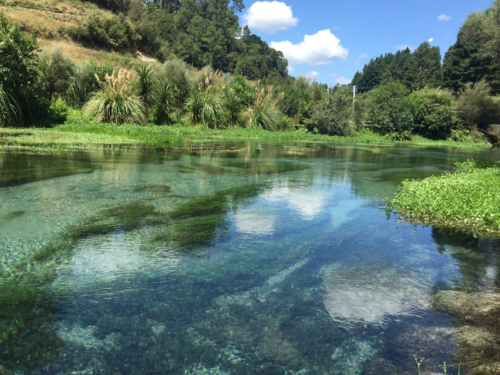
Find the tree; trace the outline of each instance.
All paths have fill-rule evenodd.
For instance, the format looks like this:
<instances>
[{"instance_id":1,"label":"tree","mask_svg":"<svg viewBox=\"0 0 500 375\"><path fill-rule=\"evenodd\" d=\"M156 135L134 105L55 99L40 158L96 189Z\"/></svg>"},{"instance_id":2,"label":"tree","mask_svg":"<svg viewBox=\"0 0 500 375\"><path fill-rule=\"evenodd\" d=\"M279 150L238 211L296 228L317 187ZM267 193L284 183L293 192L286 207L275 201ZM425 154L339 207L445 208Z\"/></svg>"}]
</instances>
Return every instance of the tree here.
<instances>
[{"instance_id":1,"label":"tree","mask_svg":"<svg viewBox=\"0 0 500 375\"><path fill-rule=\"evenodd\" d=\"M454 113L455 105L455 101L451 92L447 90L439 89L424 88L423 90L415 91L409 95L412 106L412 112L414 123L413 131L419 133L424 136L431 139L446 139L450 135L451 129L455 127L459 122Z\"/></svg>"},{"instance_id":2,"label":"tree","mask_svg":"<svg viewBox=\"0 0 500 375\"><path fill-rule=\"evenodd\" d=\"M391 81L377 88L373 91L372 102L370 113L370 120L374 127L382 133L411 131L413 124L413 118L411 110L411 103L408 97L408 91L402 83L395 81Z\"/></svg>"},{"instance_id":3,"label":"tree","mask_svg":"<svg viewBox=\"0 0 500 375\"><path fill-rule=\"evenodd\" d=\"M490 8L485 11L472 12L464 24L463 29L465 38L470 42L479 44L479 52L485 57L491 57L500 63L500 0L495 0Z\"/></svg>"},{"instance_id":4,"label":"tree","mask_svg":"<svg viewBox=\"0 0 500 375\"><path fill-rule=\"evenodd\" d=\"M73 61L64 55L59 47L57 47L49 51L43 51L40 55L40 63L41 81L45 90L47 91L50 100L54 94L64 94L70 85L71 79L74 74L75 67Z\"/></svg>"},{"instance_id":5,"label":"tree","mask_svg":"<svg viewBox=\"0 0 500 375\"><path fill-rule=\"evenodd\" d=\"M19 108L22 113L28 114L33 107L40 102L41 96L36 90L36 85L39 79L38 70L38 56L36 53L38 46L34 33L28 34L22 32L18 24L7 20L1 11L0 14L0 81L2 85L3 91L10 99L9 100Z\"/></svg>"},{"instance_id":6,"label":"tree","mask_svg":"<svg viewBox=\"0 0 500 375\"><path fill-rule=\"evenodd\" d=\"M439 47L431 47L428 42L424 42L419 46L411 56L408 64L408 68L405 74L404 79L406 86L412 90L416 90L424 88L425 86L434 87L439 86L441 79L441 55Z\"/></svg>"}]
</instances>

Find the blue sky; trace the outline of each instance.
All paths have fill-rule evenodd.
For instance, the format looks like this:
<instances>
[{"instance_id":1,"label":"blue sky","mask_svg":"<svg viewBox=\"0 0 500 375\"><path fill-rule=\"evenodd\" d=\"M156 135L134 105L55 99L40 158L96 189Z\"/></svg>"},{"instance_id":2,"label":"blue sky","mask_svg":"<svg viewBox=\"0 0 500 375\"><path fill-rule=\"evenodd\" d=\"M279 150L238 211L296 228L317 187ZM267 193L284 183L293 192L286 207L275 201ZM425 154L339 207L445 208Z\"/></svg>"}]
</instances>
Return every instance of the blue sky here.
<instances>
[{"instance_id":1,"label":"blue sky","mask_svg":"<svg viewBox=\"0 0 500 375\"><path fill-rule=\"evenodd\" d=\"M383 53L396 52L398 48L409 46L413 49L432 38L431 44L440 47L443 56L450 46L455 43L457 32L469 13L475 10L485 9L491 4L491 0L383 0L379 1L367 0L336 1L323 0L245 1L246 9L240 15L241 26L248 24L252 32L267 42L274 48L282 50L291 64L290 74L296 76L300 74L315 77L317 81L333 85L337 82L348 83L357 70L362 70L364 64Z\"/></svg>"}]
</instances>

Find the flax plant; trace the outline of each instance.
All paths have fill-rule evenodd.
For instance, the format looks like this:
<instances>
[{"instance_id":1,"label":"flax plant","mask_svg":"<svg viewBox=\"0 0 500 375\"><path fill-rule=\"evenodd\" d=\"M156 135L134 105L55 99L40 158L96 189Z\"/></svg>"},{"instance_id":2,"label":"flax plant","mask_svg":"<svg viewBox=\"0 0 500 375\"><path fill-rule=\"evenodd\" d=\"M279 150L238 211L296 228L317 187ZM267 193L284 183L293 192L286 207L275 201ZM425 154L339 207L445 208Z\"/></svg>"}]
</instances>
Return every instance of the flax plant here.
<instances>
[{"instance_id":1,"label":"flax plant","mask_svg":"<svg viewBox=\"0 0 500 375\"><path fill-rule=\"evenodd\" d=\"M111 75L106 74L105 81L101 85L101 90L94 94L94 96L87 102L83 108L85 114L97 116L97 122L110 122L116 124L138 124L142 125L146 123L147 119L145 115L145 107L143 102L136 94L133 83L134 73L121 68L116 75L114 70ZM99 77L95 77L99 82Z\"/></svg>"},{"instance_id":2,"label":"flax plant","mask_svg":"<svg viewBox=\"0 0 500 375\"><path fill-rule=\"evenodd\" d=\"M273 131L277 130L278 126L283 115L278 108L278 104L284 97L284 93L277 94L276 89L271 88L269 89L263 88L259 90L259 88L255 88L253 104L248 110L248 126L253 129L261 129Z\"/></svg>"},{"instance_id":3,"label":"flax plant","mask_svg":"<svg viewBox=\"0 0 500 375\"><path fill-rule=\"evenodd\" d=\"M15 98L11 95L5 91L2 85L0 85L0 127L4 127L9 126L18 125L22 124L22 113L19 104Z\"/></svg>"}]
</instances>

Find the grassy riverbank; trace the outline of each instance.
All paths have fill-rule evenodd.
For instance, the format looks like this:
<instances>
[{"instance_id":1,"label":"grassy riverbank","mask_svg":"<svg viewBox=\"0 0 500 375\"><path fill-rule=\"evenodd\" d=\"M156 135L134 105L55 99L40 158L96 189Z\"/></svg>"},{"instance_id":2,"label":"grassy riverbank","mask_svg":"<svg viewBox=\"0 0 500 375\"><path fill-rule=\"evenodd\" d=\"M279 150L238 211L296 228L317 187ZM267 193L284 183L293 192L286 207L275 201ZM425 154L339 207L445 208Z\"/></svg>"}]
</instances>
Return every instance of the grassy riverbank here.
<instances>
[{"instance_id":1,"label":"grassy riverbank","mask_svg":"<svg viewBox=\"0 0 500 375\"><path fill-rule=\"evenodd\" d=\"M404 181L400 187L394 199L389 201L389 205L393 210L402 214L412 222L419 222L429 225L460 230L485 238L500 237L500 162L492 163L468 161L463 163L457 163L457 169L456 173L430 177L419 181Z\"/></svg>"},{"instance_id":2,"label":"grassy riverbank","mask_svg":"<svg viewBox=\"0 0 500 375\"><path fill-rule=\"evenodd\" d=\"M88 149L115 146L125 144L147 145L158 147L165 147L180 146L180 139L189 138L199 142L212 140L233 139L259 139L271 141L283 141L306 142L337 144L356 144L389 145L401 144L411 146L434 146L487 148L491 146L487 143L440 141L431 140L415 135L411 141L400 142L391 140L384 136L365 130L348 137L320 135L302 131L289 131L271 132L263 130L236 128L222 130L214 129L209 129L203 126L187 127L183 125L163 126L150 125L146 126L99 124L89 121L85 122L72 122L49 129L30 128L26 129L0 128L0 150L16 149L21 150L54 149Z\"/></svg>"}]
</instances>

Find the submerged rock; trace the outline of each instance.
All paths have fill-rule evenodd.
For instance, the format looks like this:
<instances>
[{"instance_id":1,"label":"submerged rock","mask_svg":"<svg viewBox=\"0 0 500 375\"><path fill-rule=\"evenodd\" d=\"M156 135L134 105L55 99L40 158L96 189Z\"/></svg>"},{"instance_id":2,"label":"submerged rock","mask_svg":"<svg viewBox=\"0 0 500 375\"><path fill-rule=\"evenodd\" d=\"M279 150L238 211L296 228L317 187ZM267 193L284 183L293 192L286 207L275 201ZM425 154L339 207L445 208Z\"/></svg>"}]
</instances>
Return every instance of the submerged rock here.
<instances>
[{"instance_id":1,"label":"submerged rock","mask_svg":"<svg viewBox=\"0 0 500 375\"><path fill-rule=\"evenodd\" d=\"M499 324L500 306L500 294L497 289L480 291L464 291L442 290L435 294L433 300L433 306L436 310L449 312L456 319L455 328L459 338L459 349L455 355L456 359L466 364L469 374L479 375L500 374L500 328Z\"/></svg>"}]
</instances>

